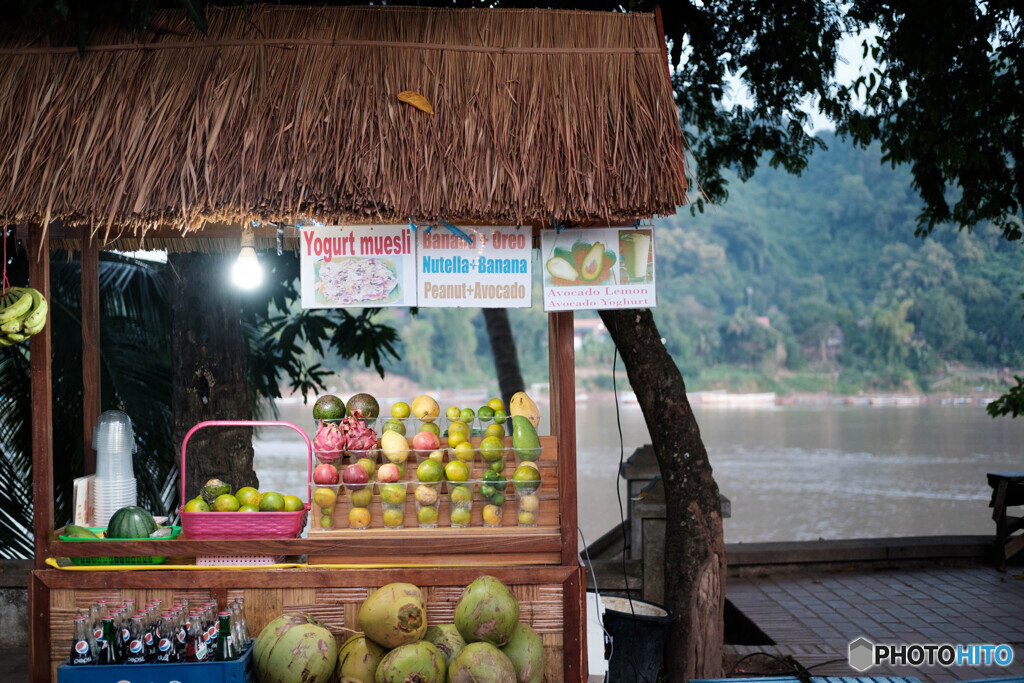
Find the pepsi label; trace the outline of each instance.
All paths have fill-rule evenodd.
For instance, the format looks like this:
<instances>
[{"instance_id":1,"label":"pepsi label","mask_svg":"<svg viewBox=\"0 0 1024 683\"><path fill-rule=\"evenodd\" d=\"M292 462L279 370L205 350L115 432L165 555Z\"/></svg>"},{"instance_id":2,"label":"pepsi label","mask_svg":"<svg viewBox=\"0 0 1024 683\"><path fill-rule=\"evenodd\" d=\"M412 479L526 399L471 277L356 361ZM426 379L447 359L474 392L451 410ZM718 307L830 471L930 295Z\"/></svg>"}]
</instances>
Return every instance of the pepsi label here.
<instances>
[{"instance_id":1,"label":"pepsi label","mask_svg":"<svg viewBox=\"0 0 1024 683\"><path fill-rule=\"evenodd\" d=\"M73 664L92 664L92 657L89 642L84 640L77 640L74 646L74 655L71 662Z\"/></svg>"},{"instance_id":2,"label":"pepsi label","mask_svg":"<svg viewBox=\"0 0 1024 683\"><path fill-rule=\"evenodd\" d=\"M93 629L93 636L96 641L103 641L103 631L101 626Z\"/></svg>"},{"instance_id":3,"label":"pepsi label","mask_svg":"<svg viewBox=\"0 0 1024 683\"><path fill-rule=\"evenodd\" d=\"M121 632L122 640L126 643L130 641L130 633L129 629L125 628L123 628Z\"/></svg>"},{"instance_id":4,"label":"pepsi label","mask_svg":"<svg viewBox=\"0 0 1024 683\"><path fill-rule=\"evenodd\" d=\"M157 648L156 661L159 662L170 662L173 655L172 650L172 644L170 639L166 638L160 638Z\"/></svg>"},{"instance_id":5,"label":"pepsi label","mask_svg":"<svg viewBox=\"0 0 1024 683\"><path fill-rule=\"evenodd\" d=\"M136 639L131 641L129 648L129 652L134 654L143 652L143 643L140 639Z\"/></svg>"},{"instance_id":6,"label":"pepsi label","mask_svg":"<svg viewBox=\"0 0 1024 683\"><path fill-rule=\"evenodd\" d=\"M151 632L147 632L144 636L144 641L146 645L147 646L151 646L153 644L154 640L153 636Z\"/></svg>"}]
</instances>

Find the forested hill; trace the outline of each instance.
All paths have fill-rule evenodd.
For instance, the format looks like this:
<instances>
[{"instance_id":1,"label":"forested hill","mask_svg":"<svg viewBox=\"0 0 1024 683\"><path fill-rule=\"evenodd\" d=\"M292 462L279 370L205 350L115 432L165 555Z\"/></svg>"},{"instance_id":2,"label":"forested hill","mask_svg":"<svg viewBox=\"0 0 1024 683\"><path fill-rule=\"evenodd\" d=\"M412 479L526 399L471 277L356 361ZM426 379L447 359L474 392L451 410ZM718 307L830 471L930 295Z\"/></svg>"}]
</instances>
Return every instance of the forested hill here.
<instances>
[{"instance_id":1,"label":"forested hill","mask_svg":"<svg viewBox=\"0 0 1024 683\"><path fill-rule=\"evenodd\" d=\"M807 170L799 177L763 166L749 182L732 181L729 202L694 216L685 207L675 216L655 222L658 302L654 315L667 345L692 388L858 391L889 389L963 390L980 384L982 375L1010 380L1006 370L1024 367L1022 245L1001 240L998 230L984 224L968 234L945 226L923 240L914 236L919 203L907 170L882 164L879 150L862 151L826 133L827 150L814 152ZM486 333L478 310L424 309L410 319L396 321L402 336L401 359L389 368L427 386L461 387L495 384ZM528 381L546 381L547 337L539 287L535 281L534 309L511 311L520 360ZM613 357L608 335L587 336L576 357L581 377L605 382ZM965 367L959 386L947 373ZM385 318L407 316L393 310Z\"/></svg>"}]
</instances>

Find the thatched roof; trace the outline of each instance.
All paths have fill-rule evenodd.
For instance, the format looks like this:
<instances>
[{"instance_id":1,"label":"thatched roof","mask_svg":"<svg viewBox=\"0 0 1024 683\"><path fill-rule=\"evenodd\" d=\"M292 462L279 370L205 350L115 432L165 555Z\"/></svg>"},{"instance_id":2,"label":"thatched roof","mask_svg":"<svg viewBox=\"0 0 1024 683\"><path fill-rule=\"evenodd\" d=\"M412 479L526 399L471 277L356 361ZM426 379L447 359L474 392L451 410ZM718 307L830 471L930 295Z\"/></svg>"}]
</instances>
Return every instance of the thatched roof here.
<instances>
[{"instance_id":1,"label":"thatched roof","mask_svg":"<svg viewBox=\"0 0 1024 683\"><path fill-rule=\"evenodd\" d=\"M114 26L94 32L84 57L65 39L10 30L0 40L0 221L89 225L99 231L142 233L159 224L182 230L200 228L206 222L282 221L295 224L303 214L324 221L404 221L409 218L499 222L625 220L672 212L686 200L681 131L654 15L534 10L456 10L383 7L309 8L253 6L209 10L209 35L201 35L182 11L157 12L146 35L132 38ZM429 115L396 99L406 89L424 94L436 113Z\"/></svg>"}]
</instances>

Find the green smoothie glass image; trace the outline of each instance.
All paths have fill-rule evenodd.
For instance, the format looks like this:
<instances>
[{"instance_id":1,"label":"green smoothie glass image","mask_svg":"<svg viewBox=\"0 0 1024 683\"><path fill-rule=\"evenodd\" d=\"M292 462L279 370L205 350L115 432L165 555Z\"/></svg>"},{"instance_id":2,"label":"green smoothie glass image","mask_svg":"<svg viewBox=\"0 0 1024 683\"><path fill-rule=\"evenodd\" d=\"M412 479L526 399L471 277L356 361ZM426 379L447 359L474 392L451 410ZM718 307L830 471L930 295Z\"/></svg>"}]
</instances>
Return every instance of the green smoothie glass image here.
<instances>
[{"instance_id":1,"label":"green smoothie glass image","mask_svg":"<svg viewBox=\"0 0 1024 683\"><path fill-rule=\"evenodd\" d=\"M619 231L619 240L620 260L623 271L623 281L636 282L648 281L648 264L650 259L652 236L650 230Z\"/></svg>"}]
</instances>

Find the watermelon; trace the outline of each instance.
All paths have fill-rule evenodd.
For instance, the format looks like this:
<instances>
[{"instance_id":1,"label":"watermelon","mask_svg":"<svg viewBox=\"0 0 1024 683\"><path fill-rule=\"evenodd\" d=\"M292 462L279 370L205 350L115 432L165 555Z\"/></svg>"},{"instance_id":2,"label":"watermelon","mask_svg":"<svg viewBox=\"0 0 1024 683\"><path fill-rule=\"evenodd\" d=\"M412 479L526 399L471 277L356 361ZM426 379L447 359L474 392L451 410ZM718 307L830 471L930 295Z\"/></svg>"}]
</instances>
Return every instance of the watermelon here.
<instances>
[{"instance_id":1,"label":"watermelon","mask_svg":"<svg viewBox=\"0 0 1024 683\"><path fill-rule=\"evenodd\" d=\"M144 509L137 506L127 506L116 511L107 524L106 538L140 539L148 537L159 527L151 514Z\"/></svg>"}]
</instances>

